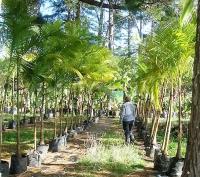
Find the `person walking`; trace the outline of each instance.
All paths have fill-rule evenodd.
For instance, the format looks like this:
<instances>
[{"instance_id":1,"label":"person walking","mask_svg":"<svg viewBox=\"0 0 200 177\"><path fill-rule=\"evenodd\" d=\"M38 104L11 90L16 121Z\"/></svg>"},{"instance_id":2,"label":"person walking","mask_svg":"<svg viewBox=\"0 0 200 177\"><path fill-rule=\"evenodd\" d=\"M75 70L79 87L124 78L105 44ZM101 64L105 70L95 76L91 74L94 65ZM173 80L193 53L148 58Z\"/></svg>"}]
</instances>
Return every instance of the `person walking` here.
<instances>
[{"instance_id":1,"label":"person walking","mask_svg":"<svg viewBox=\"0 0 200 177\"><path fill-rule=\"evenodd\" d=\"M125 136L125 141L127 144L135 142L134 141L134 136L132 132L133 126L135 121L136 115L136 106L131 102L131 98L128 96L126 96L124 100L124 103L121 108L120 118L120 122L122 122L124 132Z\"/></svg>"}]
</instances>

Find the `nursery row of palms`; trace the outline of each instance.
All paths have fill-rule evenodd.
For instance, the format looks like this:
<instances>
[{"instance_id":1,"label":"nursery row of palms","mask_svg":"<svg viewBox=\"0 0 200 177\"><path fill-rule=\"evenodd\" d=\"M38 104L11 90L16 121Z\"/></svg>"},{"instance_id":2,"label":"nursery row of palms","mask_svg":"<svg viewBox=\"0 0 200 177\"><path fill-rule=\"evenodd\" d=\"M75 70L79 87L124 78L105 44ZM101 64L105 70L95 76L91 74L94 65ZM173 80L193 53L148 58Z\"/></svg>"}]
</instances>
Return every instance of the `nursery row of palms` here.
<instances>
[{"instance_id":1,"label":"nursery row of palms","mask_svg":"<svg viewBox=\"0 0 200 177\"><path fill-rule=\"evenodd\" d=\"M63 122L63 109L65 105L68 109L68 113L74 115L75 109L77 114L82 115L85 109L87 109L87 116L92 117L94 106L99 105L107 104L106 100L110 88L114 87L117 67L116 61L109 50L98 45L99 43L98 38L90 34L87 28L87 25L80 21L71 21L69 22L57 21L50 23L43 20L34 14L34 6L30 5L34 1L17 1L7 0L2 1L1 22L1 44L5 46L8 52L7 58L1 62L2 71L1 73L1 112L3 113L4 107L10 105L13 109L16 105L17 111L17 156L21 157L20 146L20 121L22 112L26 113L25 109L29 109L35 118L39 107L41 129L40 136L40 144L44 144L43 126L43 120L45 112L50 107L55 109L55 112L60 110L60 135L64 131ZM36 117L35 119L35 146L36 148ZM55 137L56 135L56 118L55 120Z\"/></svg>"},{"instance_id":2,"label":"nursery row of palms","mask_svg":"<svg viewBox=\"0 0 200 177\"><path fill-rule=\"evenodd\" d=\"M156 139L159 126L159 122L160 116L163 112L167 112L167 116L164 139L161 147L163 154L168 155L168 150L173 112L177 111L177 116L179 119L179 130L178 141L177 158L181 158L182 121L182 119L185 114L183 109L186 104L186 100L185 95L190 93L191 84L190 83L192 72L192 65L194 53L195 24L193 16L189 24L183 21L183 15L179 17L171 17L160 22L159 26L153 31L151 35L147 37L143 45L140 46L139 52L138 65L135 80L139 96L139 113L143 120L145 127L148 125L148 119L152 112L153 117L150 129L151 135L151 144L158 144Z\"/></svg>"}]
</instances>

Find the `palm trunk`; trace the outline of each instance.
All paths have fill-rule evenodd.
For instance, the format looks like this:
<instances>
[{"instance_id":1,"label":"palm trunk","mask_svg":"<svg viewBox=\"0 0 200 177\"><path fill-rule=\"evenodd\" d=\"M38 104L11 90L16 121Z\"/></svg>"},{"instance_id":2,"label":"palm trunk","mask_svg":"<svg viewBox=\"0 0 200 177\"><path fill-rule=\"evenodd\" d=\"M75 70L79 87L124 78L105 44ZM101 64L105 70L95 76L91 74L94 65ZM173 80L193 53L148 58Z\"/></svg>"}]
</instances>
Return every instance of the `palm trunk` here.
<instances>
[{"instance_id":1,"label":"palm trunk","mask_svg":"<svg viewBox=\"0 0 200 177\"><path fill-rule=\"evenodd\" d=\"M44 117L44 108L45 94L45 84L43 81L42 92L42 100L40 113L40 117L41 121L40 122L41 124L40 127L41 125L40 130L40 145L44 145L44 119L43 121Z\"/></svg>"},{"instance_id":2,"label":"palm trunk","mask_svg":"<svg viewBox=\"0 0 200 177\"><path fill-rule=\"evenodd\" d=\"M31 114L34 112L32 107L33 103L33 97L32 99L33 95L29 90L29 105L30 105L29 109Z\"/></svg>"},{"instance_id":3,"label":"palm trunk","mask_svg":"<svg viewBox=\"0 0 200 177\"><path fill-rule=\"evenodd\" d=\"M79 99L80 97L79 102L79 116L82 116L83 114L83 92L82 91L80 95Z\"/></svg>"},{"instance_id":4,"label":"palm trunk","mask_svg":"<svg viewBox=\"0 0 200 177\"><path fill-rule=\"evenodd\" d=\"M67 110L66 115L67 113L65 120L65 126L64 133L67 133L68 129L68 121L69 117L68 110L68 105L66 99L65 102L65 107Z\"/></svg>"},{"instance_id":5,"label":"palm trunk","mask_svg":"<svg viewBox=\"0 0 200 177\"><path fill-rule=\"evenodd\" d=\"M12 99L11 97L12 101L12 118L14 121L14 110L13 112L14 108L14 97L15 83L15 77L13 73L12 82Z\"/></svg>"},{"instance_id":6,"label":"palm trunk","mask_svg":"<svg viewBox=\"0 0 200 177\"><path fill-rule=\"evenodd\" d=\"M160 110L155 110L154 113L155 111L155 116L152 127L151 132L151 136L152 144L157 144L157 134L159 126L160 118ZM164 82L161 90L160 105L161 109L163 105L163 101L165 93L165 87Z\"/></svg>"},{"instance_id":7,"label":"palm trunk","mask_svg":"<svg viewBox=\"0 0 200 177\"><path fill-rule=\"evenodd\" d=\"M57 127L56 129L57 125L56 120L57 116L56 118L57 106L57 87L55 87L55 100L54 107L55 111L54 118L54 138L58 137L57 136Z\"/></svg>"},{"instance_id":8,"label":"palm trunk","mask_svg":"<svg viewBox=\"0 0 200 177\"><path fill-rule=\"evenodd\" d=\"M169 137L170 139L171 125L172 114L173 108L173 86L172 84L170 93L169 106L169 111L168 120L166 126L165 135L163 144L162 149L164 154L167 155L168 153Z\"/></svg>"},{"instance_id":9,"label":"palm trunk","mask_svg":"<svg viewBox=\"0 0 200 177\"><path fill-rule=\"evenodd\" d=\"M72 110L71 121L71 130L73 130L74 126L74 92L72 92L71 97L71 106Z\"/></svg>"},{"instance_id":10,"label":"palm trunk","mask_svg":"<svg viewBox=\"0 0 200 177\"><path fill-rule=\"evenodd\" d=\"M178 146L176 156L179 160L180 159L182 158L181 153L181 149L182 133L182 111L181 106L182 106L181 91L181 78L179 75L178 81L178 85L179 101L179 116L178 114L179 120L179 126L178 141Z\"/></svg>"},{"instance_id":11,"label":"palm trunk","mask_svg":"<svg viewBox=\"0 0 200 177\"><path fill-rule=\"evenodd\" d=\"M17 156L19 157L21 156L20 145L20 118L19 105L20 107L19 100L19 81L20 77L19 79L20 67L20 62L19 60L21 59L17 58L17 140L16 138L17 142Z\"/></svg>"},{"instance_id":12,"label":"palm trunk","mask_svg":"<svg viewBox=\"0 0 200 177\"><path fill-rule=\"evenodd\" d=\"M138 115L140 119L141 117L141 98L139 98L138 107Z\"/></svg>"},{"instance_id":13,"label":"palm trunk","mask_svg":"<svg viewBox=\"0 0 200 177\"><path fill-rule=\"evenodd\" d=\"M62 91L61 96L60 109L60 135L61 137L63 132L62 131L62 126L63 112L63 105L64 91L64 87L63 85L62 89L61 93Z\"/></svg>"},{"instance_id":14,"label":"palm trunk","mask_svg":"<svg viewBox=\"0 0 200 177\"><path fill-rule=\"evenodd\" d=\"M153 137L154 129L155 129L156 119L155 107L153 105L153 115L151 129L151 139Z\"/></svg>"},{"instance_id":15,"label":"palm trunk","mask_svg":"<svg viewBox=\"0 0 200 177\"><path fill-rule=\"evenodd\" d=\"M155 144L153 145L157 144L157 134L159 126L160 116L160 111L156 111L156 118L155 125L152 137L152 144Z\"/></svg>"},{"instance_id":16,"label":"palm trunk","mask_svg":"<svg viewBox=\"0 0 200 177\"><path fill-rule=\"evenodd\" d=\"M146 101L145 107L144 120L145 118L144 123L146 124L144 124L147 129L148 125L149 114L150 106L150 99L149 94Z\"/></svg>"},{"instance_id":17,"label":"palm trunk","mask_svg":"<svg viewBox=\"0 0 200 177\"><path fill-rule=\"evenodd\" d=\"M26 120L26 110L27 112L26 108L26 104L24 103L26 103L25 98L25 96L22 96L22 100L21 104L23 104L23 108L24 114L23 113L24 124ZM21 109L22 111L22 106Z\"/></svg>"},{"instance_id":18,"label":"palm trunk","mask_svg":"<svg viewBox=\"0 0 200 177\"><path fill-rule=\"evenodd\" d=\"M38 98L37 89L35 89L35 97L34 108L33 112L34 122L34 150L36 150L37 146L37 126L36 111Z\"/></svg>"},{"instance_id":19,"label":"palm trunk","mask_svg":"<svg viewBox=\"0 0 200 177\"><path fill-rule=\"evenodd\" d=\"M4 90L4 94L2 100L0 109L1 113L0 122L0 161L1 163L2 153L2 146L3 138L2 134L3 128L3 117L4 107L6 99L7 92L7 88L5 86Z\"/></svg>"},{"instance_id":20,"label":"palm trunk","mask_svg":"<svg viewBox=\"0 0 200 177\"><path fill-rule=\"evenodd\" d=\"M87 118L89 121L90 117L90 94L88 93L87 107Z\"/></svg>"}]
</instances>

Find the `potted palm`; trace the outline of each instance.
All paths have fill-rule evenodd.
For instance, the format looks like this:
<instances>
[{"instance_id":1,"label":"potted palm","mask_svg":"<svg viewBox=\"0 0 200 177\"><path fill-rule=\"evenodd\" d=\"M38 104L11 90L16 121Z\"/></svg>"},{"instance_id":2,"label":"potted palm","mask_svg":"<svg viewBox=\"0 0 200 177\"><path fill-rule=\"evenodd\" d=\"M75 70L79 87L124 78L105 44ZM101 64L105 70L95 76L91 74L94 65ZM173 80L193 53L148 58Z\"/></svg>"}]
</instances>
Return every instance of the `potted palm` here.
<instances>
[{"instance_id":1,"label":"potted palm","mask_svg":"<svg viewBox=\"0 0 200 177\"><path fill-rule=\"evenodd\" d=\"M10 171L11 174L17 174L26 171L27 167L27 156L22 153L20 146L20 115L21 117L20 110L20 85L22 65L23 56L29 51L34 44L34 38L32 38L35 34L32 29L33 25L34 17L30 14L31 9L30 6L32 2L30 1L22 1L2 0L2 9L1 14L3 18L3 27L7 32L5 36L3 36L10 51L10 62L15 66L14 69L16 72L16 99L17 113L16 117L17 121L17 130L16 149L16 153L11 156L11 160Z\"/></svg>"}]
</instances>

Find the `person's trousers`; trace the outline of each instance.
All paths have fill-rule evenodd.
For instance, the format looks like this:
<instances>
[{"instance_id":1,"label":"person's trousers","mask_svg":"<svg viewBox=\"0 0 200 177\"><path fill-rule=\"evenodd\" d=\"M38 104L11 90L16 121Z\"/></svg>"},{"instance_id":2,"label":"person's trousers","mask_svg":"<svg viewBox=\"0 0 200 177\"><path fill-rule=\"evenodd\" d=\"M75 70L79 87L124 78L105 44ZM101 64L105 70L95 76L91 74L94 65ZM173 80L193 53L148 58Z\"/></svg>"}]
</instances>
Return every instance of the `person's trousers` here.
<instances>
[{"instance_id":1,"label":"person's trousers","mask_svg":"<svg viewBox=\"0 0 200 177\"><path fill-rule=\"evenodd\" d=\"M134 141L134 137L132 133L133 125L134 121L123 121L123 128L125 136L125 142L128 143L129 143Z\"/></svg>"}]
</instances>

